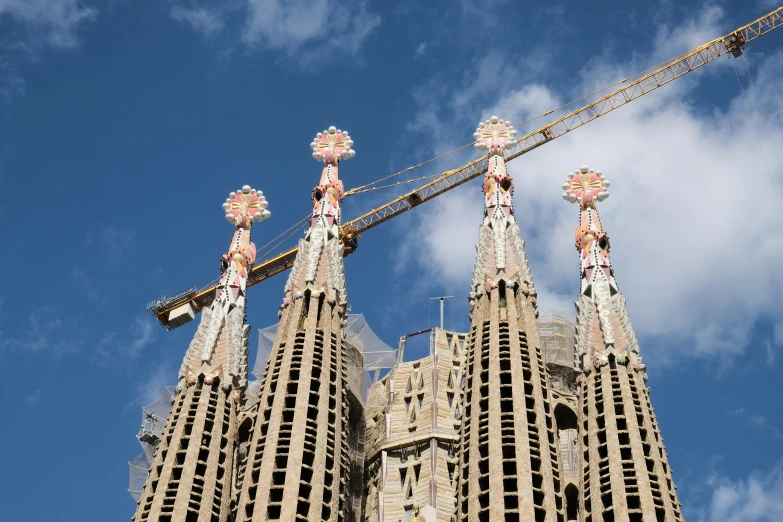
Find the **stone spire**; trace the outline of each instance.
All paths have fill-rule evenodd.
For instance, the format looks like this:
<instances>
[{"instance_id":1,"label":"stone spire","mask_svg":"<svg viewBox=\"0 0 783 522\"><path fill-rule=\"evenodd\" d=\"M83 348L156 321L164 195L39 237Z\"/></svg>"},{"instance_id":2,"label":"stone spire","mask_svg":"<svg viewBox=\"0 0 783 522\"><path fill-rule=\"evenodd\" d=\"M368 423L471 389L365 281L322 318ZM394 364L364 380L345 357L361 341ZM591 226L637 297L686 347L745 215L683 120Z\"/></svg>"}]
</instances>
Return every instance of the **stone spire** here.
<instances>
[{"instance_id":1,"label":"stone spire","mask_svg":"<svg viewBox=\"0 0 783 522\"><path fill-rule=\"evenodd\" d=\"M581 517L622 522L654 522L663 520L679 522L683 520L665 449L650 398L645 367L641 359L637 342L626 311L625 300L617 286L609 257L610 242L598 216L596 204L608 197L609 182L601 173L584 166L567 177L563 198L580 205L580 222L575 231L575 243L580 256L580 296L577 304L577 330L576 349L582 360L580 432L584 454L581 500Z\"/></svg>"},{"instance_id":2,"label":"stone spire","mask_svg":"<svg viewBox=\"0 0 783 522\"><path fill-rule=\"evenodd\" d=\"M536 296L512 204L513 183L506 170L503 151L513 146L514 130L510 123L494 117L480 124L474 136L477 149L489 152L489 163L483 186L485 210L477 247L477 256L470 293L471 329L467 343L466 379L462 407L463 415L458 482L459 499L457 512L460 522L529 521L556 522L563 519L563 505L558 457L546 374L536 322Z\"/></svg>"},{"instance_id":3,"label":"stone spire","mask_svg":"<svg viewBox=\"0 0 783 522\"><path fill-rule=\"evenodd\" d=\"M184 358L180 371L176 397L162 438L159 444L133 522L227 522L231 515L231 498L239 403L247 381L247 348L250 326L245 324L245 294L248 272L255 258L255 248L250 239L251 224L270 217L263 193L246 186L232 193L223 206L227 218L236 228L229 250L222 258L222 274L213 303L202 312L201 322Z\"/></svg>"},{"instance_id":4,"label":"stone spire","mask_svg":"<svg viewBox=\"0 0 783 522\"><path fill-rule=\"evenodd\" d=\"M316 135L312 145L314 159L323 162L322 178L311 194L313 207L309 230L299 243L297 256L284 289L284 298L279 312L280 322L258 394L259 400L243 421L240 433L247 434L248 440L239 440L240 447L249 441L247 454L240 456L236 484L238 495L236 522L256 522L278 520L336 521L345 519L350 508L352 490L348 444L350 427L362 419L361 390L351 386L347 373L348 360L361 360L361 354L347 352L353 349L344 343L347 302L343 261L344 247L339 236L340 204L343 194L343 186L338 174L339 161L353 157L352 142L347 132L332 127Z\"/></svg>"},{"instance_id":5,"label":"stone spire","mask_svg":"<svg viewBox=\"0 0 783 522\"><path fill-rule=\"evenodd\" d=\"M523 288L524 292L531 294L535 304L535 291L524 251L524 243L521 239L519 226L515 221L512 201L513 189L513 181L507 172L502 150L513 147L516 132L509 121L502 121L494 115L490 120L480 123L474 135L476 149L489 152L488 170L485 175L482 190L484 194L484 218L481 228L470 295L471 308L476 299L497 286L500 279L505 280L507 284L516 284Z\"/></svg>"},{"instance_id":6,"label":"stone spire","mask_svg":"<svg viewBox=\"0 0 783 522\"><path fill-rule=\"evenodd\" d=\"M202 374L209 385L218 376L226 389L232 386L244 389L247 382L247 345L250 326L245 324L245 298L248 273L255 259L256 249L250 238L252 223L269 217L268 204L262 192L246 186L236 192L231 192L223 205L227 220L236 227L228 252L221 257L221 275L212 304L202 311L201 321L180 368L179 378L193 384Z\"/></svg>"}]
</instances>

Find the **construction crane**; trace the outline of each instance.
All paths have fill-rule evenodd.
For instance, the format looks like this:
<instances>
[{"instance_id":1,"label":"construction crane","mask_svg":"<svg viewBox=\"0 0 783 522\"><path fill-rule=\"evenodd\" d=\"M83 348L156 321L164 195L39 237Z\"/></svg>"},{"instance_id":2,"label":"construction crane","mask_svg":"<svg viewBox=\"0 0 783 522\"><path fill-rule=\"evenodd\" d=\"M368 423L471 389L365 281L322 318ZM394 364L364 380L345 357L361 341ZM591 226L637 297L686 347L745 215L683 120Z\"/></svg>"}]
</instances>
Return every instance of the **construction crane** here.
<instances>
[{"instance_id":1,"label":"construction crane","mask_svg":"<svg viewBox=\"0 0 783 522\"><path fill-rule=\"evenodd\" d=\"M694 70L727 54L739 57L745 45L783 25L783 6L768 14L724 36L711 41L644 74L634 81L623 80L617 83L625 85L598 99L517 139L513 147L505 152L505 161L511 161L616 109ZM340 234L347 255L356 249L359 236L368 230L487 172L488 157L482 157L458 168L444 172L432 181L340 226ZM193 287L171 298L164 297L149 304L147 308L168 331L192 320L195 314L212 302L217 284L212 284L200 289ZM292 267L298 250L296 247L256 264L249 274L247 286L252 286ZM346 192L346 196L356 194L356 190ZM542 115L552 114L554 110Z\"/></svg>"}]
</instances>

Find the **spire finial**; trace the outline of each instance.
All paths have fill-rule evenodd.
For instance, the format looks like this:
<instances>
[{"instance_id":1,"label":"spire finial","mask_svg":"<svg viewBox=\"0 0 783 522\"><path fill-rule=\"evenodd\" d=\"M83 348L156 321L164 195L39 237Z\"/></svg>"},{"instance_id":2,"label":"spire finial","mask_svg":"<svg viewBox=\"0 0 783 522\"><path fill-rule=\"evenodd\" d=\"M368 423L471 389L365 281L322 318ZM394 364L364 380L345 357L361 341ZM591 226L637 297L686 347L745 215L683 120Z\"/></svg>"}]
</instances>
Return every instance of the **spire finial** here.
<instances>
[{"instance_id":1,"label":"spire finial","mask_svg":"<svg viewBox=\"0 0 783 522\"><path fill-rule=\"evenodd\" d=\"M514 137L518 134L510 121L505 121L493 115L491 118L483 122L480 122L473 136L476 141L474 147L479 150L484 151L488 150L491 155L497 155L501 154L504 148L509 149L513 147L515 143Z\"/></svg>"},{"instance_id":2,"label":"spire finial","mask_svg":"<svg viewBox=\"0 0 783 522\"><path fill-rule=\"evenodd\" d=\"M271 214L267 209L268 203L262 192L245 185L239 190L235 192L231 192L222 207L224 209L226 219L238 228L242 228L249 229L254 221L260 221L270 218Z\"/></svg>"},{"instance_id":3,"label":"spire finial","mask_svg":"<svg viewBox=\"0 0 783 522\"><path fill-rule=\"evenodd\" d=\"M331 126L327 130L317 133L316 137L310 145L313 150L312 156L318 161L322 161L326 164L337 164L339 160L352 158L356 153L352 148L354 143L347 132Z\"/></svg>"},{"instance_id":4,"label":"spire finial","mask_svg":"<svg viewBox=\"0 0 783 522\"><path fill-rule=\"evenodd\" d=\"M567 174L567 178L562 187L566 191L562 194L562 198L572 203L578 202L582 208L595 207L595 201L602 201L609 196L608 189L610 183L600 170L596 171L583 164L578 170Z\"/></svg>"}]
</instances>

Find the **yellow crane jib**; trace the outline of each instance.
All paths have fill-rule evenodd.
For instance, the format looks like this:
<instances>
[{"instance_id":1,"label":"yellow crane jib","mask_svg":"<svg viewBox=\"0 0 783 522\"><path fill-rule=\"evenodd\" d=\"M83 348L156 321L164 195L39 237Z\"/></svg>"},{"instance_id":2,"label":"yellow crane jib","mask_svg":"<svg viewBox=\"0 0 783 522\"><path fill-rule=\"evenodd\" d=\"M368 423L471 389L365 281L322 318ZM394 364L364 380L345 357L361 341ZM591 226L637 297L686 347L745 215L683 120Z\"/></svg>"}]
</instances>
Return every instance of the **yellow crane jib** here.
<instances>
[{"instance_id":1,"label":"yellow crane jib","mask_svg":"<svg viewBox=\"0 0 783 522\"><path fill-rule=\"evenodd\" d=\"M504 152L505 160L510 161L584 125L726 54L739 58L746 44L783 25L783 6L740 28L643 73L636 80L624 79L621 87L542 127L518 138L511 149ZM357 250L359 236L366 231L485 173L489 164L486 156L443 173L432 181L356 218L340 227L340 233L347 255ZM191 321L199 311L213 302L217 282L198 290L195 286L171 298L165 297L150 303L147 308L166 329L170 330ZM256 263L250 271L247 283L248 288L292 267L298 250L295 247L272 258ZM357 190L348 190L345 195L355 194ZM543 116L555 111L547 111Z\"/></svg>"}]
</instances>

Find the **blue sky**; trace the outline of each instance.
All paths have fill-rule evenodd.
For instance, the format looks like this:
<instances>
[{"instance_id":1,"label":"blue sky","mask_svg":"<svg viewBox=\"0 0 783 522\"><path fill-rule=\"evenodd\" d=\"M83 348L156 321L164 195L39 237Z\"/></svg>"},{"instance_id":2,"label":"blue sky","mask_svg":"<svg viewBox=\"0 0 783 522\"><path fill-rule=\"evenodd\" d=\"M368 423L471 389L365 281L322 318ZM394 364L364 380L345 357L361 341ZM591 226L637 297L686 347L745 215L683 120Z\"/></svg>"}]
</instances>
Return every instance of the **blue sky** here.
<instances>
[{"instance_id":1,"label":"blue sky","mask_svg":"<svg viewBox=\"0 0 783 522\"><path fill-rule=\"evenodd\" d=\"M477 122L493 114L518 123L682 53L773 10L773 1L509 2L499 1L401 2L233 0L0 0L0 230L5 278L0 294L0 357L5 419L0 503L10 520L41 522L122 520L135 509L127 490L127 462L138 453L139 408L172 382L196 323L166 334L145 311L147 301L213 280L232 233L219 208L228 193L246 183L266 193L273 217L253 230L259 247L308 213L310 192L321 171L308 150L314 134L332 124L350 131L358 155L340 168L347 188L364 184L469 142ZM612 182L612 196L600 207L605 228L612 237L614 269L650 371L653 400L689 522L767 522L783 520L783 424L779 397L783 320L779 304L783 288L783 215L772 188L783 189L783 98L778 87L783 69L783 32L777 31L749 45L743 59L712 64L510 164L516 183L515 202L542 308L572 309L579 282L573 235L579 212L558 197L565 173L584 163L602 170ZM428 297L454 294L446 315L448 328L467 329L467 293L482 202L475 181L366 234L346 264L350 303L386 342L433 324L438 313ZM255 328L274 324L285 278L279 276L250 290L247 319ZM393 189L345 199L343 215L349 219L396 195ZM476 156L470 149L414 171L409 177L450 169ZM750 89L746 63L757 87ZM746 90L742 96L733 64ZM420 342L410 356L423 354Z\"/></svg>"}]
</instances>

